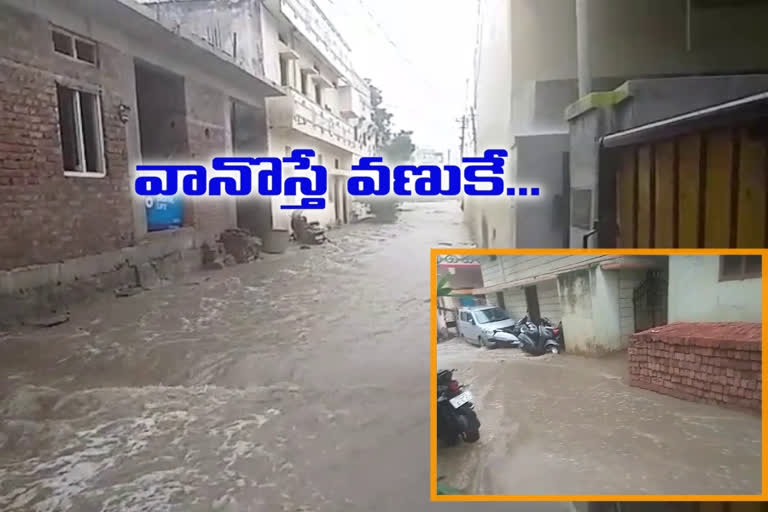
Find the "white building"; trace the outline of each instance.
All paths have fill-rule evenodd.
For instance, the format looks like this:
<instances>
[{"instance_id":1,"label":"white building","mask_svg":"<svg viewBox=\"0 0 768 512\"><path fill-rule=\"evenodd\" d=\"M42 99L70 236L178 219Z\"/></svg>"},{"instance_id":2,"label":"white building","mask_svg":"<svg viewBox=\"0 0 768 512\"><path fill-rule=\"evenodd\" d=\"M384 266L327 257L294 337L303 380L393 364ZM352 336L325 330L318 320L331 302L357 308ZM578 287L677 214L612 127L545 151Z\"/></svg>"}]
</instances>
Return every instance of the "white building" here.
<instances>
[{"instance_id":1,"label":"white building","mask_svg":"<svg viewBox=\"0 0 768 512\"><path fill-rule=\"evenodd\" d=\"M151 3L160 18L170 18L208 40L210 44L228 50L243 68L256 75L262 75L280 85L286 95L266 102L264 111L266 146L259 149L271 156L286 156L294 149L313 149L317 154L315 163L323 165L329 170L329 190L326 196L327 206L325 210L304 210L305 215L324 224L349 222L351 202L345 190L352 165L360 156L373 154L375 135L370 114L372 109L368 84L356 73L351 64L351 49L328 18L313 0L247 0L233 1L211 0L176 0ZM263 217L271 212L271 229L289 229L290 210L280 210L280 201L272 201L253 210ZM285 199L293 204L298 200Z\"/></svg>"},{"instance_id":2,"label":"white building","mask_svg":"<svg viewBox=\"0 0 768 512\"><path fill-rule=\"evenodd\" d=\"M572 352L595 353L616 351L627 348L631 334L657 326L677 322L761 322L761 256L627 256L607 255L559 256L484 256L481 261L483 288L471 290L474 295L485 294L487 301L506 309L515 320L527 315L536 318L546 317L555 323L562 321L567 350Z\"/></svg>"}]
</instances>

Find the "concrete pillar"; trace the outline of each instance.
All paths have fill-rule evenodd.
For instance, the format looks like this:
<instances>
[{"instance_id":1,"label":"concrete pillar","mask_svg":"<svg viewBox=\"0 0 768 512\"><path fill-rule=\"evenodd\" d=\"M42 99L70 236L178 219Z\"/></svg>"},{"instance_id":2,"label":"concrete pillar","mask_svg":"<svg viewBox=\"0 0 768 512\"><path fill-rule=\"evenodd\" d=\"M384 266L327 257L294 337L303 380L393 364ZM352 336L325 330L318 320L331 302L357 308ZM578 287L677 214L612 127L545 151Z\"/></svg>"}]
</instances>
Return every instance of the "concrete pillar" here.
<instances>
[{"instance_id":1,"label":"concrete pillar","mask_svg":"<svg viewBox=\"0 0 768 512\"><path fill-rule=\"evenodd\" d=\"M578 87L579 97L582 97L592 92L592 79L590 58L589 37L589 0L575 0L576 8L577 57L577 65Z\"/></svg>"}]
</instances>

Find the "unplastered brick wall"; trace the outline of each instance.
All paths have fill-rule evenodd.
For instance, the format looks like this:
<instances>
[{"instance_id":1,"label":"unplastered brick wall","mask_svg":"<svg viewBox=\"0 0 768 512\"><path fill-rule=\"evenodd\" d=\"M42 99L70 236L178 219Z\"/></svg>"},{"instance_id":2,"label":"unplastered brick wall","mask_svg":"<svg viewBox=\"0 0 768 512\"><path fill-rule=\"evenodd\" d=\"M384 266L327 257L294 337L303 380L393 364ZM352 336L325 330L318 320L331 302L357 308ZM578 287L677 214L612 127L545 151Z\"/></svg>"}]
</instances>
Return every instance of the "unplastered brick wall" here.
<instances>
[{"instance_id":1,"label":"unplastered brick wall","mask_svg":"<svg viewBox=\"0 0 768 512\"><path fill-rule=\"evenodd\" d=\"M761 411L761 323L676 323L652 329L633 335L629 351L629 372L631 385L684 399L756 411Z\"/></svg>"},{"instance_id":2,"label":"unplastered brick wall","mask_svg":"<svg viewBox=\"0 0 768 512\"><path fill-rule=\"evenodd\" d=\"M45 19L0 4L0 270L35 264L44 264L125 247L132 244L134 232L125 129L118 116L118 106L131 97L132 60L116 49L100 44L98 48L99 66L94 66L54 52L50 26ZM101 94L106 176L97 178L65 176L63 162L56 88L56 83Z\"/></svg>"}]
</instances>

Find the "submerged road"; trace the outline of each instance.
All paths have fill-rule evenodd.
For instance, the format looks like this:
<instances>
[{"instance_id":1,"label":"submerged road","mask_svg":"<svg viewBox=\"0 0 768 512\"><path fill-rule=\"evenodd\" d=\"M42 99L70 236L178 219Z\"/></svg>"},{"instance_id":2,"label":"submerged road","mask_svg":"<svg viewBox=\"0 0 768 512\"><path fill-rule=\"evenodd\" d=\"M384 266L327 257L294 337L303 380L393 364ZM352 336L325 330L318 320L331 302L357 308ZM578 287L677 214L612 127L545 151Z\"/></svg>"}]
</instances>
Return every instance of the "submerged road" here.
<instances>
[{"instance_id":1,"label":"submerged road","mask_svg":"<svg viewBox=\"0 0 768 512\"><path fill-rule=\"evenodd\" d=\"M759 494L761 487L761 421L759 417L710 405L689 402L625 385L627 362L623 355L605 358L589 358L567 355L546 355L532 359L517 349L486 350L477 348L457 338L438 345L438 368L455 368L457 379L471 389L482 421L481 438L478 443L438 449L438 474L454 485L472 494L620 494L689 495L712 494Z\"/></svg>"},{"instance_id":2,"label":"submerged road","mask_svg":"<svg viewBox=\"0 0 768 512\"><path fill-rule=\"evenodd\" d=\"M74 310L70 322L51 328L0 333L0 510L6 512L103 511L107 512L170 511L374 511L565 511L571 507L567 503L473 504L429 503L428 427L429 353L429 248L442 242L465 247L468 239L456 203L410 205L395 225L360 224L329 233L334 243L217 271L188 277L184 281L125 298L108 298Z\"/></svg>"}]
</instances>

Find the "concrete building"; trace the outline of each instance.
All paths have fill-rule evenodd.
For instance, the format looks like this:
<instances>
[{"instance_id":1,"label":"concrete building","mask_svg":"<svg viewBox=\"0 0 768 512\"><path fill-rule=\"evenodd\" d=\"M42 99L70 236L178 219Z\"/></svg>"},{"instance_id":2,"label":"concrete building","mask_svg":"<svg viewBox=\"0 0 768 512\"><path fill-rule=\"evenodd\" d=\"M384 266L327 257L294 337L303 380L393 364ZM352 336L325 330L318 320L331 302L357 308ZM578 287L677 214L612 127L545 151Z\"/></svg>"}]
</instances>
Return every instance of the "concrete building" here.
<instances>
[{"instance_id":1,"label":"concrete building","mask_svg":"<svg viewBox=\"0 0 768 512\"><path fill-rule=\"evenodd\" d=\"M414 151L411 160L418 165L441 165L448 163L443 152L432 149L431 148L417 147Z\"/></svg>"},{"instance_id":2,"label":"concrete building","mask_svg":"<svg viewBox=\"0 0 768 512\"><path fill-rule=\"evenodd\" d=\"M669 278L668 319L669 323L680 322L751 322L758 323L762 322L762 262L760 256L701 256L673 256L669 258Z\"/></svg>"},{"instance_id":3,"label":"concrete building","mask_svg":"<svg viewBox=\"0 0 768 512\"><path fill-rule=\"evenodd\" d=\"M515 320L527 315L532 319L548 318L555 323L562 321L567 351L577 353L601 353L622 350L628 346L630 336L638 330L666 323L666 309L662 301L666 295L666 258L660 257L582 256L484 256L481 263L484 287L473 292L485 295L488 301L506 310Z\"/></svg>"},{"instance_id":4,"label":"concrete building","mask_svg":"<svg viewBox=\"0 0 768 512\"><path fill-rule=\"evenodd\" d=\"M587 0L492 0L481 3L479 45L476 57L475 92L478 151L490 148L506 148L511 152L506 177L510 185L542 184L542 197L538 200L466 198L465 217L478 244L487 247L581 247L597 221L597 139L613 130L624 129L754 93L766 88L764 77L754 75L768 71L768 57L762 50L768 43L761 21L768 17L768 6L763 2L749 1ZM625 107L645 118L632 120L624 115L622 124L612 125L600 117L586 121L581 119L601 110L621 96ZM520 139L550 138L549 142L530 149L526 157ZM630 79L626 95L612 92L601 95L599 91L612 91ZM522 227L531 222L549 229L547 233Z\"/></svg>"},{"instance_id":5,"label":"concrete building","mask_svg":"<svg viewBox=\"0 0 768 512\"><path fill-rule=\"evenodd\" d=\"M136 274L152 270L151 263L168 270L181 262L180 255L216 238L222 230L237 226L235 201L185 201L179 229L149 231L146 203L132 196L132 169L143 160L203 158L232 152L234 134L254 130L249 122L232 115L233 103L258 110L268 96L284 94L276 84L239 66L231 54L213 47L181 28L167 25L155 20L150 10L130 0L73 0L69 2L6 0L0 1L0 203L0 312L9 317L28 307L48 308L82 296L88 283L103 290L135 279ZM201 262L197 254L189 263Z\"/></svg>"},{"instance_id":6,"label":"concrete building","mask_svg":"<svg viewBox=\"0 0 768 512\"><path fill-rule=\"evenodd\" d=\"M316 163L323 165L329 170L329 190L326 196L327 206L325 210L305 210L304 215L323 224L347 223L350 219L352 202L345 189L352 165L361 156L373 154L375 134L370 114L372 110L368 84L355 71L351 63L351 50L332 23L313 0L242 0L233 2L220 0L175 0L171 1L148 2L160 20L185 27L204 38L213 46L232 49L239 64L253 73L262 74L269 80L279 83L284 95L266 100L266 138L263 144L255 148L242 148L267 153L271 156L288 155L292 149L304 148L316 150ZM258 222L251 228L258 232L290 229L290 211L279 209L282 200L296 203L297 199L283 199L259 203L251 201L242 208L249 211L241 216L243 223ZM271 212L271 225L260 224L265 211Z\"/></svg>"},{"instance_id":7,"label":"concrete building","mask_svg":"<svg viewBox=\"0 0 768 512\"><path fill-rule=\"evenodd\" d=\"M480 258L484 288L471 290L473 294L484 294L490 303L500 306L516 319L528 315L533 319L545 317L556 323L562 321L568 350L572 352L597 353L621 350L627 348L634 333L655 327L674 323L707 322L761 322L761 256L668 256L641 257L596 255L596 256L487 256Z\"/></svg>"},{"instance_id":8,"label":"concrete building","mask_svg":"<svg viewBox=\"0 0 768 512\"><path fill-rule=\"evenodd\" d=\"M437 268L438 282L447 275L451 275L445 285L453 290L450 296L438 297L437 303L438 313L438 329L454 328L457 317L457 310L462 307L486 303L485 297L481 295L473 295L475 289L482 289L483 281L480 261L480 257L466 256L438 255Z\"/></svg>"}]
</instances>

